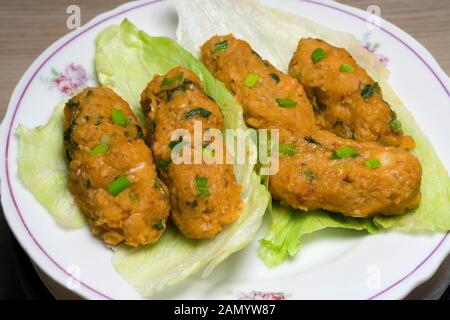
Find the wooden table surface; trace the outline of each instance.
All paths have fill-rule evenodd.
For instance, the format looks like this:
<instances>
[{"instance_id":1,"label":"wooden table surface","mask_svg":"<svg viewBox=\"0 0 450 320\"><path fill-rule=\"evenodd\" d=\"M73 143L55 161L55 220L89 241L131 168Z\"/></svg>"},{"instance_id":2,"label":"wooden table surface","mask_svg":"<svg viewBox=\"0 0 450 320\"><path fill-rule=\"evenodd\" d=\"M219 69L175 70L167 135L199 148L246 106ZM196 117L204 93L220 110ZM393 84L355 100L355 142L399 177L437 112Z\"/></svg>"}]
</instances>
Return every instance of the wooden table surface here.
<instances>
[{"instance_id":1,"label":"wooden table surface","mask_svg":"<svg viewBox=\"0 0 450 320\"><path fill-rule=\"evenodd\" d=\"M66 27L66 8L72 4L77 4L81 9L81 23L83 24L102 12L112 9L126 1L118 0L19 0L10 1L1 0L0 7L0 117L2 120L11 94L18 80L31 63L51 44L69 31ZM340 0L342 2L365 10L370 5L375 4L380 7L382 17L398 26L410 34L425 46L435 57L446 73L450 75L450 0ZM0 298L21 298L20 288L17 279L12 258L7 249L9 241L7 229L4 219L0 213Z\"/></svg>"}]
</instances>

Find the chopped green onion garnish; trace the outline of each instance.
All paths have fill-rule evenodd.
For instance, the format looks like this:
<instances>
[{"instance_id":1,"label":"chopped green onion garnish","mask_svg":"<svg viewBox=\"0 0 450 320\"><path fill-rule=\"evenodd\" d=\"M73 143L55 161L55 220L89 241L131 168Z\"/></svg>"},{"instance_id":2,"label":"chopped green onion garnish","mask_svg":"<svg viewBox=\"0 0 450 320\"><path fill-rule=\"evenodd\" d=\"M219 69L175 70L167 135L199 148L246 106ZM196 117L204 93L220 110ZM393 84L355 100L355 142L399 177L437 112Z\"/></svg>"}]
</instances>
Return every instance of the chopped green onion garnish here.
<instances>
[{"instance_id":1,"label":"chopped green onion garnish","mask_svg":"<svg viewBox=\"0 0 450 320\"><path fill-rule=\"evenodd\" d=\"M260 75L256 73L249 73L244 81L244 85L250 88L253 88L257 83L260 77Z\"/></svg>"},{"instance_id":2,"label":"chopped green onion garnish","mask_svg":"<svg viewBox=\"0 0 450 320\"><path fill-rule=\"evenodd\" d=\"M340 67L340 71L345 72L353 72L354 70L354 69L351 65L347 64L341 64Z\"/></svg>"},{"instance_id":3,"label":"chopped green onion garnish","mask_svg":"<svg viewBox=\"0 0 450 320\"><path fill-rule=\"evenodd\" d=\"M314 64L318 63L320 61L325 58L325 53L323 49L321 48L316 48L313 52L311 56L312 60Z\"/></svg>"},{"instance_id":4,"label":"chopped green onion garnish","mask_svg":"<svg viewBox=\"0 0 450 320\"><path fill-rule=\"evenodd\" d=\"M271 73L270 76L272 79L278 83L280 82L280 77L275 73Z\"/></svg>"},{"instance_id":5,"label":"chopped green onion garnish","mask_svg":"<svg viewBox=\"0 0 450 320\"><path fill-rule=\"evenodd\" d=\"M225 41L218 42L214 44L214 48L213 51L216 52L225 50L228 46L228 42L227 40L223 40Z\"/></svg>"},{"instance_id":6,"label":"chopped green onion garnish","mask_svg":"<svg viewBox=\"0 0 450 320\"><path fill-rule=\"evenodd\" d=\"M113 109L111 113L112 119L113 124L121 125L122 126L126 126L127 123L125 115L123 111L124 110L117 109Z\"/></svg>"},{"instance_id":7,"label":"chopped green onion garnish","mask_svg":"<svg viewBox=\"0 0 450 320\"><path fill-rule=\"evenodd\" d=\"M279 152L286 155L291 156L295 155L297 152L296 146L292 144L280 144L279 147Z\"/></svg>"},{"instance_id":8,"label":"chopped green onion garnish","mask_svg":"<svg viewBox=\"0 0 450 320\"><path fill-rule=\"evenodd\" d=\"M167 76L164 77L161 85L164 86L170 85L171 84L177 81L182 79L183 78L183 74L184 73L180 72L175 75L169 78L165 77Z\"/></svg>"},{"instance_id":9,"label":"chopped green onion garnish","mask_svg":"<svg viewBox=\"0 0 450 320\"><path fill-rule=\"evenodd\" d=\"M164 228L164 224L161 222L158 223L153 226L159 231L162 231Z\"/></svg>"},{"instance_id":10,"label":"chopped green onion garnish","mask_svg":"<svg viewBox=\"0 0 450 320\"><path fill-rule=\"evenodd\" d=\"M277 98L276 100L277 104L281 107L287 108L291 108L296 107L297 103L296 101L289 99L285 99Z\"/></svg>"},{"instance_id":11,"label":"chopped green onion garnish","mask_svg":"<svg viewBox=\"0 0 450 320\"><path fill-rule=\"evenodd\" d=\"M305 172L302 174L310 179L314 179L316 177L315 173L311 171L306 171L308 172Z\"/></svg>"},{"instance_id":12,"label":"chopped green onion garnish","mask_svg":"<svg viewBox=\"0 0 450 320\"><path fill-rule=\"evenodd\" d=\"M89 152L90 155L93 156L101 155L105 154L108 150L108 145L103 143L100 143Z\"/></svg>"},{"instance_id":13,"label":"chopped green onion garnish","mask_svg":"<svg viewBox=\"0 0 450 320\"><path fill-rule=\"evenodd\" d=\"M401 122L397 119L390 121L390 126L393 132L397 133L401 131L402 130L402 126Z\"/></svg>"},{"instance_id":14,"label":"chopped green onion garnish","mask_svg":"<svg viewBox=\"0 0 450 320\"><path fill-rule=\"evenodd\" d=\"M210 194L209 188L197 187L197 189L198 195L203 196L209 196Z\"/></svg>"},{"instance_id":15,"label":"chopped green onion garnish","mask_svg":"<svg viewBox=\"0 0 450 320\"><path fill-rule=\"evenodd\" d=\"M210 192L207 183L207 178L203 177L196 177L195 180L198 195L205 196L209 196L210 194Z\"/></svg>"},{"instance_id":16,"label":"chopped green onion garnish","mask_svg":"<svg viewBox=\"0 0 450 320\"><path fill-rule=\"evenodd\" d=\"M208 149L203 149L202 152L203 150L203 155L207 156L205 157L213 158L215 156L215 152Z\"/></svg>"},{"instance_id":17,"label":"chopped green onion garnish","mask_svg":"<svg viewBox=\"0 0 450 320\"><path fill-rule=\"evenodd\" d=\"M197 177L195 178L196 186L199 187L207 187L207 178L203 177Z\"/></svg>"},{"instance_id":18,"label":"chopped green onion garnish","mask_svg":"<svg viewBox=\"0 0 450 320\"><path fill-rule=\"evenodd\" d=\"M155 122L151 122L149 125L149 130L150 132L154 132L156 128L156 124Z\"/></svg>"},{"instance_id":19,"label":"chopped green onion garnish","mask_svg":"<svg viewBox=\"0 0 450 320\"><path fill-rule=\"evenodd\" d=\"M376 159L371 159L369 160L365 160L364 162L364 166L365 164L368 168L373 169L379 168L381 165L380 161Z\"/></svg>"},{"instance_id":20,"label":"chopped green onion garnish","mask_svg":"<svg viewBox=\"0 0 450 320\"><path fill-rule=\"evenodd\" d=\"M363 87L361 91L361 97L366 101L372 97L373 93L373 89L372 85L368 84Z\"/></svg>"},{"instance_id":21,"label":"chopped green onion garnish","mask_svg":"<svg viewBox=\"0 0 450 320\"><path fill-rule=\"evenodd\" d=\"M189 119L197 115L199 115L205 118L208 118L212 113L212 112L203 108L195 108L197 109L193 109L187 112L186 113L183 118L185 120Z\"/></svg>"},{"instance_id":22,"label":"chopped green onion garnish","mask_svg":"<svg viewBox=\"0 0 450 320\"><path fill-rule=\"evenodd\" d=\"M351 147L347 147L349 148L341 148L337 149L332 157L334 159L340 159L357 156L357 153L355 149Z\"/></svg>"},{"instance_id":23,"label":"chopped green onion garnish","mask_svg":"<svg viewBox=\"0 0 450 320\"><path fill-rule=\"evenodd\" d=\"M207 146L208 145L202 147L203 156L204 155L208 157L213 158L215 156L215 152L214 150L212 151L208 149L207 150Z\"/></svg>"},{"instance_id":24,"label":"chopped green onion garnish","mask_svg":"<svg viewBox=\"0 0 450 320\"><path fill-rule=\"evenodd\" d=\"M131 186L131 182L129 180L127 176L122 176L118 178L111 183L107 185L107 188L111 195L115 197L117 195L124 190Z\"/></svg>"},{"instance_id":25,"label":"chopped green onion garnish","mask_svg":"<svg viewBox=\"0 0 450 320\"><path fill-rule=\"evenodd\" d=\"M168 159L159 159L161 160L157 160L156 163L157 166L162 169L167 169L169 165L170 165L172 161L170 159L166 160Z\"/></svg>"}]
</instances>

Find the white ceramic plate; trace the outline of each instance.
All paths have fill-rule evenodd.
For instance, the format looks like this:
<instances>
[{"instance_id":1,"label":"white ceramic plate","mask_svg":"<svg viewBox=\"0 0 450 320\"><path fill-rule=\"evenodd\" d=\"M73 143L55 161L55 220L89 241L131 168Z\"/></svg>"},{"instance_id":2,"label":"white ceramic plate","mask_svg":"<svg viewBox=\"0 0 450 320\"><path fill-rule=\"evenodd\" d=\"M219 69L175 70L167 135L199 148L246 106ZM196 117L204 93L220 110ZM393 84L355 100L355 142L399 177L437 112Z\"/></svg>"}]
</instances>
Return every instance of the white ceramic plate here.
<instances>
[{"instance_id":1,"label":"white ceramic plate","mask_svg":"<svg viewBox=\"0 0 450 320\"><path fill-rule=\"evenodd\" d=\"M111 262L112 252L91 235L87 228L68 232L58 227L46 211L18 179L16 159L18 147L14 132L17 125L22 124L32 127L46 123L54 106L77 85L95 84L94 57L96 35L108 25L120 23L125 17L150 34L174 37L177 24L176 12L168 0L129 3L97 17L86 25L54 43L26 71L13 93L1 130L1 188L3 209L9 225L26 252L43 271L61 285L66 286L83 297L93 299L141 298L114 269ZM194 275L181 284L161 293L157 298L291 298L330 298L383 299L402 298L416 286L430 277L450 251L450 240L446 233L422 234L404 234L397 232L386 232L370 236L359 232L328 230L312 235L296 258L273 270L267 269L257 255L257 241L219 266L207 280ZM327 26L354 34L365 42L384 61L391 72L391 84L432 142L447 169L450 170L450 150L447 146L450 129L447 122L450 117L449 80L430 54L417 42L401 30L387 22L381 20L381 29L367 29L365 12L329 1L285 1L281 3L266 0L268 4L275 5L308 17ZM79 277L81 284L75 283L69 274ZM263 237L263 229L257 239Z\"/></svg>"}]
</instances>

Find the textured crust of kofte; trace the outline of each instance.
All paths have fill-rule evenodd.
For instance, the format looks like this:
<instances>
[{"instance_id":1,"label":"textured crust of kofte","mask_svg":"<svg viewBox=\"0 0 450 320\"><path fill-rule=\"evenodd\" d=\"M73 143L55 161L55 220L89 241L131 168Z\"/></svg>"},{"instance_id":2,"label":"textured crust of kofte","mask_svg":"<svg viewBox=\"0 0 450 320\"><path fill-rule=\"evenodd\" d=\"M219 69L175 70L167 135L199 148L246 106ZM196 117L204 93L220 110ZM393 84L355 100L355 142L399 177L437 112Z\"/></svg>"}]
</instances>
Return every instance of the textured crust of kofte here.
<instances>
[{"instance_id":1,"label":"textured crust of kofte","mask_svg":"<svg viewBox=\"0 0 450 320\"><path fill-rule=\"evenodd\" d=\"M70 162L70 173L69 188L81 210L86 216L93 234L102 238L106 244L115 245L122 243L132 246L137 246L154 243L162 236L170 208L167 192L164 185L158 180L151 151L144 142L144 131L138 124L127 103L110 89L102 87L100 88L86 88L70 100L65 106L64 139L68 158ZM123 117L113 123L112 112L118 113ZM110 185L118 180L114 186Z\"/></svg>"},{"instance_id":2,"label":"textured crust of kofte","mask_svg":"<svg viewBox=\"0 0 450 320\"><path fill-rule=\"evenodd\" d=\"M224 118L217 104L203 92L200 79L192 72L183 68L174 68L164 76L155 76L143 92L141 96L141 102L149 129L148 140L152 148L161 178L168 185L172 207L171 218L186 237L194 239L200 239L213 238L228 224L236 220L242 211L241 188L237 183L233 170L233 165L225 163L225 152L222 153L223 157L216 163L205 163L205 153L200 163L194 163L194 143L184 146L192 151L191 163L182 163L176 164L171 161L171 153L175 145L182 146L186 141L172 140L171 133L178 129L188 130L190 138L194 139L194 122L200 123L204 133L202 145L205 146L214 141L206 138L206 131L213 129L224 130ZM222 139L220 136L214 139Z\"/></svg>"},{"instance_id":3,"label":"textured crust of kofte","mask_svg":"<svg viewBox=\"0 0 450 320\"><path fill-rule=\"evenodd\" d=\"M378 214L401 214L407 210L418 206L420 199L421 165L413 155L401 148L387 147L377 143L361 142L340 137L317 126L313 108L302 85L294 78L275 69L269 62L262 59L245 41L239 40L230 35L213 37L201 47L202 60L211 72L229 88L244 109L244 117L246 122L254 128L280 129L279 172L269 177L269 188L272 195L283 203L302 210L324 209L349 216L362 217Z\"/></svg>"},{"instance_id":4,"label":"textured crust of kofte","mask_svg":"<svg viewBox=\"0 0 450 320\"><path fill-rule=\"evenodd\" d=\"M289 74L298 80L305 88L313 104L318 125L324 129L332 131L339 136L365 142L378 142L390 146L398 146L409 149L415 146L414 140L409 136L405 136L402 129L390 126L392 121L396 121L396 116L388 103L384 101L381 88L353 58L345 49L335 47L321 40L308 38L300 40L297 49L292 58L289 67ZM320 51L324 54L319 58L313 59L314 52Z\"/></svg>"}]
</instances>

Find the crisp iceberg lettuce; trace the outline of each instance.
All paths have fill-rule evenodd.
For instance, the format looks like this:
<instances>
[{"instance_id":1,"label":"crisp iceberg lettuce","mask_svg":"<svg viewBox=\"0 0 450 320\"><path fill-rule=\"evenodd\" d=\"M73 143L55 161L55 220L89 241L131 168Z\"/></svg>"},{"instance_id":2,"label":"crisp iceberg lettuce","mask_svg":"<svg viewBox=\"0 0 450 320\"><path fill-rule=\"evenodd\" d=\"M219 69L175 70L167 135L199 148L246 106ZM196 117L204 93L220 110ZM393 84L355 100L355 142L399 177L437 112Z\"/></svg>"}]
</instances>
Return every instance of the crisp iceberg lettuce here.
<instances>
[{"instance_id":1,"label":"crisp iceberg lettuce","mask_svg":"<svg viewBox=\"0 0 450 320\"><path fill-rule=\"evenodd\" d=\"M268 231L263 239L260 240L259 255L268 267L274 267L280 264L285 260L296 255L301 249L303 238L309 234L328 228L336 228L356 230L364 230L370 233L377 233L380 228L372 218L353 218L334 213L327 212L323 210L317 210L306 212L281 205L278 201L272 201L272 206L270 207L271 219Z\"/></svg>"},{"instance_id":2,"label":"crisp iceberg lettuce","mask_svg":"<svg viewBox=\"0 0 450 320\"><path fill-rule=\"evenodd\" d=\"M32 129L27 128L23 125L19 125L16 130L19 141L18 166L18 173L19 177L26 187L32 192L35 197L52 215L57 223L62 226L69 229L81 228L85 223L84 218L79 209L76 205L67 185L69 173L65 158L66 157L63 142L63 125L64 115L63 111L64 103L56 107L49 121L46 125Z\"/></svg>"},{"instance_id":3,"label":"crisp iceberg lettuce","mask_svg":"<svg viewBox=\"0 0 450 320\"><path fill-rule=\"evenodd\" d=\"M292 257L296 255L300 249L302 244L301 241L302 237L317 231L327 228L343 228L357 230L365 230L371 233L375 233L379 230L371 218L357 219L342 216L339 214L334 214L319 210L308 212L303 212L276 204L272 210L272 217L270 226L265 238L260 241L261 245L259 250L259 254L269 267L273 267L281 263L287 257Z\"/></svg>"},{"instance_id":4,"label":"crisp iceberg lettuce","mask_svg":"<svg viewBox=\"0 0 450 320\"><path fill-rule=\"evenodd\" d=\"M261 241L260 256L270 266L275 266L298 252L304 235L326 228L347 228L375 232L380 228L397 228L409 231L422 230L436 231L450 229L450 215L448 211L450 204L450 178L429 142L418 126L410 113L403 105L387 82L389 73L374 55L363 49L361 43L352 35L327 28L308 19L274 8L269 8L254 0L193 0L189 1L174 0L179 16L179 26L177 30L177 40L193 53L198 54L200 46L213 35L233 33L237 37L248 41L259 54L280 69L286 72L290 60L300 38L305 37L321 38L337 46L346 48L358 62L364 68L381 84L385 99L390 103L402 122L404 130L415 138L417 146L414 152L421 162L423 168L422 187L422 200L419 208L407 214L393 217L380 216L370 219L345 218L321 211L307 213L282 207L274 201L272 209L272 219L267 236Z\"/></svg>"},{"instance_id":5,"label":"crisp iceberg lettuce","mask_svg":"<svg viewBox=\"0 0 450 320\"><path fill-rule=\"evenodd\" d=\"M219 263L233 253L241 249L254 239L262 221L270 196L267 190L261 183L261 179L254 171L254 164L246 163L233 166L236 178L243 188L242 196L244 208L238 220L228 226L213 240L189 241L173 228L166 231L161 240L154 245L136 249L121 247L117 250L114 259L114 264L118 271L144 296L150 295L169 285L177 283L198 270L205 267L203 275L207 276ZM174 67L181 66L188 68L198 75L204 84L206 93L218 103L224 116L226 129L241 129L250 136L250 131L245 125L242 114L242 110L223 84L215 79L204 65L191 54L171 39L163 37L153 37L137 29L130 21L124 20L121 25L108 27L97 38L97 47L95 60L98 79L102 85L109 86L128 101L135 112L140 115L139 97L142 91L154 74L164 74ZM257 148L249 138L247 152L255 153Z\"/></svg>"}]
</instances>

